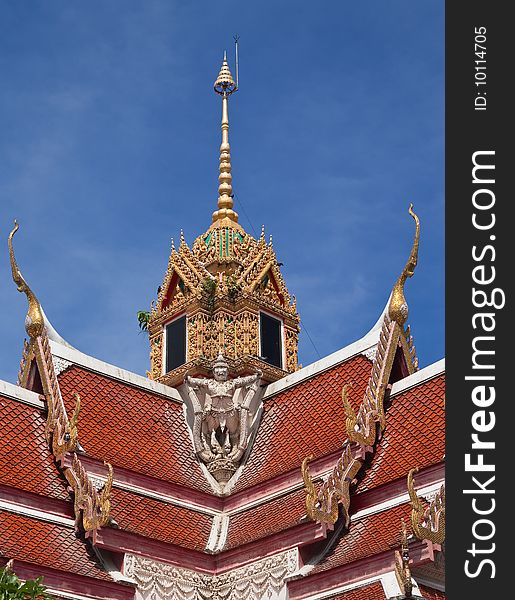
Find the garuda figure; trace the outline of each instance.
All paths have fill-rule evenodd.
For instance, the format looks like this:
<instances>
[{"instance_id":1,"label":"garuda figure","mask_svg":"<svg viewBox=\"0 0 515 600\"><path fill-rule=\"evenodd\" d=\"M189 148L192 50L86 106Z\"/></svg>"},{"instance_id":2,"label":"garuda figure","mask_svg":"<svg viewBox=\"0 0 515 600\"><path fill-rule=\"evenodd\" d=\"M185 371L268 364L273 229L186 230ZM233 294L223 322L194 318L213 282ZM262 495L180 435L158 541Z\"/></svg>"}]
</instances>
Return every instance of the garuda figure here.
<instances>
[{"instance_id":1,"label":"garuda figure","mask_svg":"<svg viewBox=\"0 0 515 600\"><path fill-rule=\"evenodd\" d=\"M209 471L220 483L224 483L230 479L236 470L247 445L250 405L257 391L262 372L258 370L254 375L232 379L228 379L229 369L228 364L221 352L213 364L213 378L195 378L185 375L185 381L194 410L193 436L196 454L207 466ZM240 388L243 393L237 393Z\"/></svg>"}]
</instances>

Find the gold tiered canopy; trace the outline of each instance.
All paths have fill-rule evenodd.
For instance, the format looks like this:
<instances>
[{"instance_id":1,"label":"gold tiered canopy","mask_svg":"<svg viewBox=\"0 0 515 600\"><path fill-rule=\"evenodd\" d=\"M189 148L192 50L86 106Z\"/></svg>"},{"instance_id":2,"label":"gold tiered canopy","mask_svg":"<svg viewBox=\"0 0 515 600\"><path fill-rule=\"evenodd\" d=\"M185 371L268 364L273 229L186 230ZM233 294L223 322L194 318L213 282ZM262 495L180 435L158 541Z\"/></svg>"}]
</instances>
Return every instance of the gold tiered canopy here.
<instances>
[{"instance_id":1,"label":"gold tiered canopy","mask_svg":"<svg viewBox=\"0 0 515 600\"><path fill-rule=\"evenodd\" d=\"M274 381L297 369L297 355L299 320L294 301L286 288L271 241L267 243L263 231L258 241L248 234L238 222L238 214L234 211L229 134L228 99L237 89L224 52L222 65L214 85L214 91L222 97L222 110L219 179L217 209L212 216L212 222L207 231L198 237L190 249L182 236L179 249L172 248L167 271L149 321L149 331L151 347L151 378L172 385L181 384L185 373L191 371L207 372L212 361L221 351L227 359L234 375L261 369L266 380ZM185 362L171 370L167 369L165 332L168 325L175 320L185 316L186 342ZM261 323L264 313L280 324L281 343L279 364L269 364L263 355Z\"/></svg>"}]
</instances>

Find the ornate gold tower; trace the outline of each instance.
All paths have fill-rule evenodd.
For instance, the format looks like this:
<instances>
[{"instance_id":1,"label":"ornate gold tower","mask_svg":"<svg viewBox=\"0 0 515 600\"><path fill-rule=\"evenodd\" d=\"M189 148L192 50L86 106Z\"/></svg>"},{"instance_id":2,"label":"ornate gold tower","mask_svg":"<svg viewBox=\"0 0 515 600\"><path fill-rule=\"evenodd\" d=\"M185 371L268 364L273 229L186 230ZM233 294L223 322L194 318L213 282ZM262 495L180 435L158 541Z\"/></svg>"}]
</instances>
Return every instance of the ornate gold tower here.
<instances>
[{"instance_id":1,"label":"ornate gold tower","mask_svg":"<svg viewBox=\"0 0 515 600\"><path fill-rule=\"evenodd\" d=\"M263 229L260 239L256 240L243 229L233 208L232 182L229 138L228 97L237 90L224 53L222 66L214 85L214 91L222 97L222 110L219 179L218 210L213 213L211 227L196 239L190 250L182 234L178 251L172 246L167 270L156 302L152 307L148 325L151 350L151 369L148 375L153 379L171 385L181 384L186 373L208 373L213 360L221 351L228 360L231 373L237 375L261 369L265 381L274 381L297 369L297 357L299 322L295 301L291 298L283 280L271 240L267 245Z\"/></svg>"}]
</instances>

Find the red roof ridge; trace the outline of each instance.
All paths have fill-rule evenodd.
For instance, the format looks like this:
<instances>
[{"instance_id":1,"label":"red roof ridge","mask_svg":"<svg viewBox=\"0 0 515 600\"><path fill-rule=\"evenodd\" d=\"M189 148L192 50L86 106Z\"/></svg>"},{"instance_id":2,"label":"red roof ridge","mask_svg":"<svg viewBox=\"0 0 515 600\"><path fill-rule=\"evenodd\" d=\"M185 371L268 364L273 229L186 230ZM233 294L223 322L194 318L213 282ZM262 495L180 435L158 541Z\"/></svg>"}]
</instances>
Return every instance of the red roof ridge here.
<instances>
[{"instance_id":1,"label":"red roof ridge","mask_svg":"<svg viewBox=\"0 0 515 600\"><path fill-rule=\"evenodd\" d=\"M421 385L445 372L445 358L443 358L431 364L394 383L392 386L390 393L390 398L401 393L406 391L411 388Z\"/></svg>"},{"instance_id":2,"label":"red roof ridge","mask_svg":"<svg viewBox=\"0 0 515 600\"><path fill-rule=\"evenodd\" d=\"M375 347L379 341L380 330L372 329L363 337L321 359L316 361L281 379L268 385L263 396L263 401L268 399L285 390L295 386L324 372L359 355L365 354L366 351Z\"/></svg>"},{"instance_id":3,"label":"red roof ridge","mask_svg":"<svg viewBox=\"0 0 515 600\"><path fill-rule=\"evenodd\" d=\"M299 470L295 469L267 481L266 485L258 484L232 495L221 497L198 490L194 490L194 497L188 498L191 490L180 485L161 481L114 464L116 477L113 483L113 488L125 491L212 516L226 515L230 516L241 513L296 491L303 488L303 480ZM86 455L80 455L81 461L91 479L99 482L107 480L103 461ZM317 480L330 473L336 459L341 455L339 451L318 458L311 463L311 468L314 472L314 479ZM70 466L72 455L68 454L63 463L64 467ZM269 485L276 480L280 482L277 488ZM162 489L154 489L157 483ZM262 488L265 493L258 493ZM136 475L137 483L133 480ZM285 483L281 485L283 478Z\"/></svg>"},{"instance_id":4,"label":"red roof ridge","mask_svg":"<svg viewBox=\"0 0 515 600\"><path fill-rule=\"evenodd\" d=\"M342 398L347 416L346 421L347 441L344 445L343 451L328 479L317 489L313 484L308 465L312 457L306 457L302 464L302 472L306 488L306 507L308 516L313 520L334 524L340 515L337 505L341 505L343 512L342 516L348 528L350 521L349 510L350 504L351 486L365 462L367 455L374 455L376 446L386 425L384 400L387 388L391 387L391 381L394 365L400 361L402 355L404 362L397 370L401 373L410 374L417 370L417 363L411 336L409 330L385 313L379 335L376 355L373 360L371 372L361 405L356 413L347 397L347 383L343 387Z\"/></svg>"},{"instance_id":5,"label":"red roof ridge","mask_svg":"<svg viewBox=\"0 0 515 600\"><path fill-rule=\"evenodd\" d=\"M146 390L165 397L181 404L183 403L182 399L179 393L176 389L125 369L116 366L86 354L74 348L62 344L53 340L49 340L52 355L93 372L101 374L113 379L121 381L126 384Z\"/></svg>"},{"instance_id":6,"label":"red roof ridge","mask_svg":"<svg viewBox=\"0 0 515 600\"><path fill-rule=\"evenodd\" d=\"M70 529L74 529L75 521L73 518L60 515L42 510L37 508L33 508L23 504L20 504L14 501L0 499L0 509L9 513L20 515L35 519L41 521L56 524Z\"/></svg>"}]
</instances>

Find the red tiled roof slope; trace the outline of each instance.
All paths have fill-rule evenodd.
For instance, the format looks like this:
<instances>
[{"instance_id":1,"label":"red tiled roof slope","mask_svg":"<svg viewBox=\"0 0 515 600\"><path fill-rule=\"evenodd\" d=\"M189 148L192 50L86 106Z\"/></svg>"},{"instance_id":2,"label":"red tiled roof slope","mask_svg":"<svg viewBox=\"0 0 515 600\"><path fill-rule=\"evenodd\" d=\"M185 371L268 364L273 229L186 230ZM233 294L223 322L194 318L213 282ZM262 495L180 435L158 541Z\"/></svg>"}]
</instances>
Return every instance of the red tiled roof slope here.
<instances>
[{"instance_id":1,"label":"red tiled roof slope","mask_svg":"<svg viewBox=\"0 0 515 600\"><path fill-rule=\"evenodd\" d=\"M411 506L407 503L388 510L377 513L351 523L350 530L342 536L334 548L309 574L313 574L330 569L381 553L390 549L392 550L392 566L394 559L394 550L400 547L401 518L409 522Z\"/></svg>"},{"instance_id":2,"label":"red tiled roof slope","mask_svg":"<svg viewBox=\"0 0 515 600\"><path fill-rule=\"evenodd\" d=\"M0 395L0 403L2 419L2 434L0 438L0 483L37 494L60 499L69 499L65 484L60 481L58 473L46 444L44 433L45 425L45 420L41 415L41 411L37 408Z\"/></svg>"},{"instance_id":3,"label":"red tiled roof slope","mask_svg":"<svg viewBox=\"0 0 515 600\"><path fill-rule=\"evenodd\" d=\"M211 531L212 517L189 509L171 505L169 503L113 488L111 499L111 515L121 529L139 534L143 536L197 550L204 550Z\"/></svg>"},{"instance_id":4,"label":"red tiled roof slope","mask_svg":"<svg viewBox=\"0 0 515 600\"><path fill-rule=\"evenodd\" d=\"M366 357L359 355L271 397L264 400L263 407L264 411L257 435L247 464L234 490L238 491L257 484L294 469L299 469L303 459L312 453L315 459L324 456L340 449L346 437L345 428L345 415L341 395L343 384L354 382L350 400L356 408L361 404L371 370L371 363Z\"/></svg>"},{"instance_id":5,"label":"red tiled roof slope","mask_svg":"<svg viewBox=\"0 0 515 600\"><path fill-rule=\"evenodd\" d=\"M230 517L227 541L225 549L233 548L268 536L299 524L301 518L306 512L305 500L306 494L305 490L301 489L246 511Z\"/></svg>"},{"instance_id":6,"label":"red tiled roof slope","mask_svg":"<svg viewBox=\"0 0 515 600\"><path fill-rule=\"evenodd\" d=\"M210 488L195 457L188 428L183 413L182 405L152 392L140 389L74 365L59 375L59 383L68 412L72 414L75 402L74 392L80 393L81 407L79 419L79 440L89 456L112 463L114 467L118 466L188 487L210 492Z\"/></svg>"},{"instance_id":7,"label":"red tiled roof slope","mask_svg":"<svg viewBox=\"0 0 515 600\"><path fill-rule=\"evenodd\" d=\"M392 404L387 411L385 428L382 439L378 444L371 466L357 490L359 493L397 479L406 477L410 469L416 467L422 468L442 462L445 452L445 409L444 404L445 378L443 374L393 397Z\"/></svg>"},{"instance_id":8,"label":"red tiled roof slope","mask_svg":"<svg viewBox=\"0 0 515 600\"><path fill-rule=\"evenodd\" d=\"M376 582L369 585L361 587L333 596L328 597L328 600L385 600L385 594L381 583Z\"/></svg>"},{"instance_id":9,"label":"red tiled roof slope","mask_svg":"<svg viewBox=\"0 0 515 600\"><path fill-rule=\"evenodd\" d=\"M445 593L432 588L426 587L428 586L419 585L419 589L421 593L425 600L445 600L446 596Z\"/></svg>"},{"instance_id":10,"label":"red tiled roof slope","mask_svg":"<svg viewBox=\"0 0 515 600\"><path fill-rule=\"evenodd\" d=\"M0 511L0 554L7 558L11 558L45 567L56 569L107 581L112 581L111 577L88 555L85 543L75 537L73 528L41 521L30 517L14 514L4 511Z\"/></svg>"}]
</instances>

